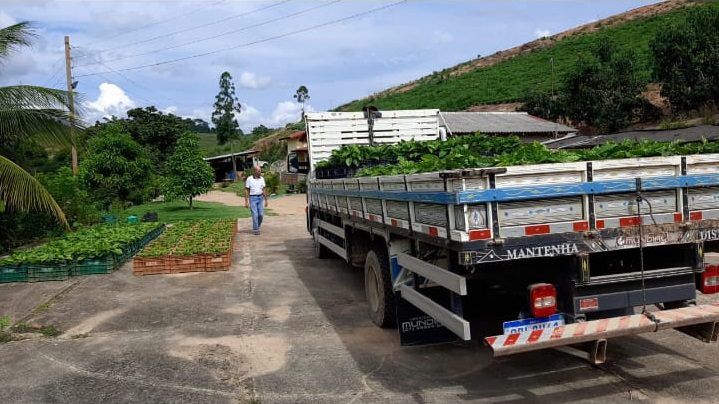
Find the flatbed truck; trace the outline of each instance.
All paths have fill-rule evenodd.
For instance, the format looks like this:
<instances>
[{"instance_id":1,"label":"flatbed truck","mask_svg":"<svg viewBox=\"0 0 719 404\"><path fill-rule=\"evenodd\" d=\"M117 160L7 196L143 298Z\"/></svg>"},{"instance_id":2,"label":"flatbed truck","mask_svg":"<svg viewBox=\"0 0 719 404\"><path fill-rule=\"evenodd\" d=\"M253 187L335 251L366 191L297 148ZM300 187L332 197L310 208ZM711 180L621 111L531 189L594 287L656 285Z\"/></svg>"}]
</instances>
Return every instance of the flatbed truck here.
<instances>
[{"instance_id":1,"label":"flatbed truck","mask_svg":"<svg viewBox=\"0 0 719 404\"><path fill-rule=\"evenodd\" d=\"M498 356L549 348L559 348L582 355L594 363L604 362L607 338L673 329L711 343L718 339L719 303L697 304L697 295L719 293L719 154L641 158L459 170L395 176L330 178L314 168L335 149L346 144L366 145L443 138L440 128L441 114L437 109L406 111L385 111L309 113L305 115L311 166L308 188L308 225L318 257L338 256L354 267L363 268L369 317L378 327L397 327L404 346L457 340L481 340Z\"/></svg>"}]
</instances>

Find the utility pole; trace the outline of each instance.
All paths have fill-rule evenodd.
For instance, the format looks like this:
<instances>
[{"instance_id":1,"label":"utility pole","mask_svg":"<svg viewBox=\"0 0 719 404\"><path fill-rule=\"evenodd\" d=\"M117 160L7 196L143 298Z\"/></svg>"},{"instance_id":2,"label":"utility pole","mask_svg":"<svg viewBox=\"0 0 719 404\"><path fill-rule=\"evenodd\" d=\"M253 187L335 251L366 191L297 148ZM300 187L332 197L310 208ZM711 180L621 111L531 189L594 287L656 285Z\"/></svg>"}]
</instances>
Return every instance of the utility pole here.
<instances>
[{"instance_id":1,"label":"utility pole","mask_svg":"<svg viewBox=\"0 0 719 404\"><path fill-rule=\"evenodd\" d=\"M78 175L79 171L78 166L78 158L75 139L75 112L72 73L70 40L68 35L64 37L65 50L66 72L67 88L69 100L70 130L71 147L72 169L73 175Z\"/></svg>"},{"instance_id":2,"label":"utility pole","mask_svg":"<svg viewBox=\"0 0 719 404\"><path fill-rule=\"evenodd\" d=\"M553 58L554 57L550 58L551 66L551 88L552 92L551 97L553 103L555 100L555 95L554 91L555 85L555 75L554 62ZM558 138L558 131L556 119L554 121L555 125L554 130L554 138Z\"/></svg>"}]
</instances>

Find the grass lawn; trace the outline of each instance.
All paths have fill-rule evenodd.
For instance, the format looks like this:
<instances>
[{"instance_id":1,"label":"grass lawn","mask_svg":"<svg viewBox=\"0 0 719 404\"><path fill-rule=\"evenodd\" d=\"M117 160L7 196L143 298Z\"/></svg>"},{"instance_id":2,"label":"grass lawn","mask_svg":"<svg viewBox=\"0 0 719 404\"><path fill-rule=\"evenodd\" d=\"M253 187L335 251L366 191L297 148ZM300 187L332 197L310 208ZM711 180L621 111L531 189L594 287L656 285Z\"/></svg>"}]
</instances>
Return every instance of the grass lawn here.
<instances>
[{"instance_id":1,"label":"grass lawn","mask_svg":"<svg viewBox=\"0 0 719 404\"><path fill-rule=\"evenodd\" d=\"M159 221L165 223L172 223L180 221L193 220L233 218L243 218L250 217L250 210L244 207L235 207L229 206L216 202L205 202L197 201L193 202L193 209L190 210L187 202L183 201L175 202L152 202L132 207L124 211L120 218L123 222L128 215L136 215L140 220L146 212L157 212L159 217Z\"/></svg>"}]
</instances>

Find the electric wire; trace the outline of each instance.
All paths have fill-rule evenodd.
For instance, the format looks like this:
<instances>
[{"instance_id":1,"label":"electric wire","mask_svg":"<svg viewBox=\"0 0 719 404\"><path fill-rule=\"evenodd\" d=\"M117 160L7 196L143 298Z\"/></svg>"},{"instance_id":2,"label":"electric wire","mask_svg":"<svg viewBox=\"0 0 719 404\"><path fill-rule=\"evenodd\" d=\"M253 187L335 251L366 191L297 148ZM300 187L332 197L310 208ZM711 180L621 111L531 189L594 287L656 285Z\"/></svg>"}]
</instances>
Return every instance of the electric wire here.
<instances>
[{"instance_id":1,"label":"electric wire","mask_svg":"<svg viewBox=\"0 0 719 404\"><path fill-rule=\"evenodd\" d=\"M326 22L314 25L301 29L249 42L234 46L187 56L144 65L137 66L119 69L116 71L132 71L174 63L211 55L237 49L278 39L324 27L336 24L384 10L406 2L409 0L401 0L399 1L351 15ZM106 71L99 71L76 76L79 77L86 77L106 73Z\"/></svg>"},{"instance_id":2,"label":"electric wire","mask_svg":"<svg viewBox=\"0 0 719 404\"><path fill-rule=\"evenodd\" d=\"M159 21L155 21L130 30L124 31L118 34L107 37L102 38L84 46L90 46L94 44L105 42L109 40L114 39L127 34L135 32L154 26L163 24L167 22L172 21L185 16L189 15L193 15L202 10L227 2L229 0L220 0L209 4L205 4L190 11L173 16Z\"/></svg>"},{"instance_id":3,"label":"electric wire","mask_svg":"<svg viewBox=\"0 0 719 404\"><path fill-rule=\"evenodd\" d=\"M123 49L128 47L142 44L170 37L182 33L188 32L209 26L214 25L262 11L287 3L294 0L283 0L272 4L248 11L222 18L218 20L171 32L139 41L133 42L116 47L100 51L102 53L115 50Z\"/></svg>"},{"instance_id":4,"label":"electric wire","mask_svg":"<svg viewBox=\"0 0 719 404\"><path fill-rule=\"evenodd\" d=\"M119 76L129 83L133 85L139 89L147 91L152 93L156 91L153 90L132 79L125 74L120 72L108 65L103 62L98 62L103 66L113 73ZM157 104L157 103L137 94L134 95L138 95L138 98L143 99L150 104ZM164 96L160 95L160 97L169 102L174 104L174 101ZM89 55L75 48L77 52L86 56L90 56ZM104 75L100 75L109 81L113 81Z\"/></svg>"},{"instance_id":5,"label":"electric wire","mask_svg":"<svg viewBox=\"0 0 719 404\"><path fill-rule=\"evenodd\" d=\"M322 8L341 2L346 0L332 0L332 1L311 7L279 17L258 23L235 29L207 37L197 39L179 44L152 50L145 52L124 56L113 59L105 60L104 62L110 63L137 57L144 56L182 47L199 43L218 38L224 36L241 32L253 28L255 28L310 12ZM83 67L100 64L98 60L97 62L87 63L80 65Z\"/></svg>"}]
</instances>

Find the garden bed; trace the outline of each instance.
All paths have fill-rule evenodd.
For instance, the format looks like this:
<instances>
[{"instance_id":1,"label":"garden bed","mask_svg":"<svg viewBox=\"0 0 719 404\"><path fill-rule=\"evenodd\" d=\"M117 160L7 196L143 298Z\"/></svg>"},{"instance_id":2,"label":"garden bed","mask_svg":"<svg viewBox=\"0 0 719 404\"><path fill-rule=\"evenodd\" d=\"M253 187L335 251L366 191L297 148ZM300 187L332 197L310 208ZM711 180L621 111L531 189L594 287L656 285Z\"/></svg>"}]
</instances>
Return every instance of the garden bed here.
<instances>
[{"instance_id":1,"label":"garden bed","mask_svg":"<svg viewBox=\"0 0 719 404\"><path fill-rule=\"evenodd\" d=\"M162 232L165 226L154 223L144 223L140 224L103 224L69 233L63 237L30 249L17 251L0 261L0 283L17 282L32 282L56 280L65 280L72 276L110 273L116 270Z\"/></svg>"},{"instance_id":2,"label":"garden bed","mask_svg":"<svg viewBox=\"0 0 719 404\"><path fill-rule=\"evenodd\" d=\"M232 258L233 246L237 231L237 220L213 220L207 221L179 222L169 226L163 234L151 243L133 259L133 274L138 275L167 274L176 273L226 271L230 268Z\"/></svg>"}]
</instances>

